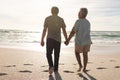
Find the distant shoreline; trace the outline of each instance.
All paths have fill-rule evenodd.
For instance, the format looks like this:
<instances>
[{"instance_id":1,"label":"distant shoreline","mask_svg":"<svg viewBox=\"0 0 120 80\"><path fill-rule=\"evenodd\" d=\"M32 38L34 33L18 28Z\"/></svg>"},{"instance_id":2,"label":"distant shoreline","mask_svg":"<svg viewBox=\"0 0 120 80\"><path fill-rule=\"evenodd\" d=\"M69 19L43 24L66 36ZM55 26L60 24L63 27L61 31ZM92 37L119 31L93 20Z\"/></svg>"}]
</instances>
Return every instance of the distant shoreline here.
<instances>
[{"instance_id":1,"label":"distant shoreline","mask_svg":"<svg viewBox=\"0 0 120 80\"><path fill-rule=\"evenodd\" d=\"M3 30L8 30L15 31L19 31L32 32L40 32L40 30L30 30L18 29L0 29L0 31ZM95 31L99 32L103 32L101 31L108 32L120 32L120 30L112 30L114 31L110 30L106 31L108 30L91 30L91 32L97 32ZM72 30L67 30L67 32L70 32ZM42 31L42 30L41 29L41 31Z\"/></svg>"}]
</instances>

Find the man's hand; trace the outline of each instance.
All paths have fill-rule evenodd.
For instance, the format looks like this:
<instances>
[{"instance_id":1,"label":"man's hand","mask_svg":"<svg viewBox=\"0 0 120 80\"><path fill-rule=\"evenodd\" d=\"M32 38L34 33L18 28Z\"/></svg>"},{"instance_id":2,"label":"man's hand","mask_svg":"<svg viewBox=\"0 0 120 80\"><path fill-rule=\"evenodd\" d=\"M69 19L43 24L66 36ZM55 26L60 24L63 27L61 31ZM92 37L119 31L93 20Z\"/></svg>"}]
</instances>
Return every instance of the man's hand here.
<instances>
[{"instance_id":1,"label":"man's hand","mask_svg":"<svg viewBox=\"0 0 120 80\"><path fill-rule=\"evenodd\" d=\"M41 41L41 46L44 46L44 41Z\"/></svg>"}]
</instances>

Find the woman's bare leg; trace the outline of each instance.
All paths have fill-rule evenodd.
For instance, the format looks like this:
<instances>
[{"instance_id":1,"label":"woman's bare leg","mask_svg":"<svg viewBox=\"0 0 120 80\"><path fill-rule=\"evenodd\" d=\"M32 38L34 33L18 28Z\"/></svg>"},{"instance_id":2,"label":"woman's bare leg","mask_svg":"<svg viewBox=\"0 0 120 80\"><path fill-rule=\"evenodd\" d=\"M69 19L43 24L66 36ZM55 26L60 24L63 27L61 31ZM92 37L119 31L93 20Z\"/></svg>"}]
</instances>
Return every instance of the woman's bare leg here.
<instances>
[{"instance_id":1,"label":"woman's bare leg","mask_svg":"<svg viewBox=\"0 0 120 80\"><path fill-rule=\"evenodd\" d=\"M82 67L80 54L77 52L75 52L75 54L77 61L79 65L79 67L78 71L81 71Z\"/></svg>"},{"instance_id":2,"label":"woman's bare leg","mask_svg":"<svg viewBox=\"0 0 120 80\"><path fill-rule=\"evenodd\" d=\"M86 71L86 67L88 62L88 52L83 52L83 62L84 66L83 71L85 72Z\"/></svg>"}]
</instances>

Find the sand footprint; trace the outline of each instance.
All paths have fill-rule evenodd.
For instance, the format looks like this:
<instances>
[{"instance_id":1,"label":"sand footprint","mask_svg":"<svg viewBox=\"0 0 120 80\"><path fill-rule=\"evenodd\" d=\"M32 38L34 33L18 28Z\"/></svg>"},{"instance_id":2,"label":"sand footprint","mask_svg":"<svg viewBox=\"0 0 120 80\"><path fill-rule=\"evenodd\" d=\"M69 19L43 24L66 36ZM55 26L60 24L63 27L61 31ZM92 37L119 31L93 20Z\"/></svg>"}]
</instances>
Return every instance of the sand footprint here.
<instances>
[{"instance_id":1,"label":"sand footprint","mask_svg":"<svg viewBox=\"0 0 120 80\"><path fill-rule=\"evenodd\" d=\"M115 60L110 60L110 62L115 62Z\"/></svg>"},{"instance_id":2,"label":"sand footprint","mask_svg":"<svg viewBox=\"0 0 120 80\"><path fill-rule=\"evenodd\" d=\"M99 68L95 68L98 69L108 69L104 67L97 67Z\"/></svg>"},{"instance_id":3,"label":"sand footprint","mask_svg":"<svg viewBox=\"0 0 120 80\"><path fill-rule=\"evenodd\" d=\"M120 66L115 66L115 68L120 68Z\"/></svg>"},{"instance_id":4,"label":"sand footprint","mask_svg":"<svg viewBox=\"0 0 120 80\"><path fill-rule=\"evenodd\" d=\"M6 65L8 66L3 66L6 67L16 67L16 65Z\"/></svg>"},{"instance_id":5,"label":"sand footprint","mask_svg":"<svg viewBox=\"0 0 120 80\"><path fill-rule=\"evenodd\" d=\"M47 67L45 66L40 66L43 67Z\"/></svg>"},{"instance_id":6,"label":"sand footprint","mask_svg":"<svg viewBox=\"0 0 120 80\"><path fill-rule=\"evenodd\" d=\"M25 73L32 73L32 71L28 70L22 70L18 72Z\"/></svg>"},{"instance_id":7,"label":"sand footprint","mask_svg":"<svg viewBox=\"0 0 120 80\"><path fill-rule=\"evenodd\" d=\"M74 64L72 65L76 65L78 64Z\"/></svg>"},{"instance_id":8,"label":"sand footprint","mask_svg":"<svg viewBox=\"0 0 120 80\"><path fill-rule=\"evenodd\" d=\"M49 72L49 70L44 70L41 72Z\"/></svg>"},{"instance_id":9,"label":"sand footprint","mask_svg":"<svg viewBox=\"0 0 120 80\"><path fill-rule=\"evenodd\" d=\"M63 63L59 63L59 65L66 65Z\"/></svg>"},{"instance_id":10,"label":"sand footprint","mask_svg":"<svg viewBox=\"0 0 120 80\"><path fill-rule=\"evenodd\" d=\"M33 64L24 64L22 65L29 66L33 66Z\"/></svg>"},{"instance_id":11,"label":"sand footprint","mask_svg":"<svg viewBox=\"0 0 120 80\"><path fill-rule=\"evenodd\" d=\"M0 73L0 76L9 75L6 73Z\"/></svg>"},{"instance_id":12,"label":"sand footprint","mask_svg":"<svg viewBox=\"0 0 120 80\"><path fill-rule=\"evenodd\" d=\"M44 66L40 66L43 67L47 67L49 65L42 65Z\"/></svg>"},{"instance_id":13,"label":"sand footprint","mask_svg":"<svg viewBox=\"0 0 120 80\"><path fill-rule=\"evenodd\" d=\"M62 72L69 73L75 73L72 71L65 70L65 71Z\"/></svg>"}]
</instances>

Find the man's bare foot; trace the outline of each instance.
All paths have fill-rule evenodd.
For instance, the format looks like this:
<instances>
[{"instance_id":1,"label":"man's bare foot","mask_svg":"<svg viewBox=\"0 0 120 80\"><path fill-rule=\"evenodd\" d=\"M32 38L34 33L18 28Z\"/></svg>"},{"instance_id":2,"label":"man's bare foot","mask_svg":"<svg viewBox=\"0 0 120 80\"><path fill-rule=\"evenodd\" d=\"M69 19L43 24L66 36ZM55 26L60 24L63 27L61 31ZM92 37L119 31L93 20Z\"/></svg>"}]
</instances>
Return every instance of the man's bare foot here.
<instances>
[{"instance_id":1,"label":"man's bare foot","mask_svg":"<svg viewBox=\"0 0 120 80\"><path fill-rule=\"evenodd\" d=\"M49 73L51 76L54 70L54 68L52 67L50 68L49 69Z\"/></svg>"}]
</instances>

